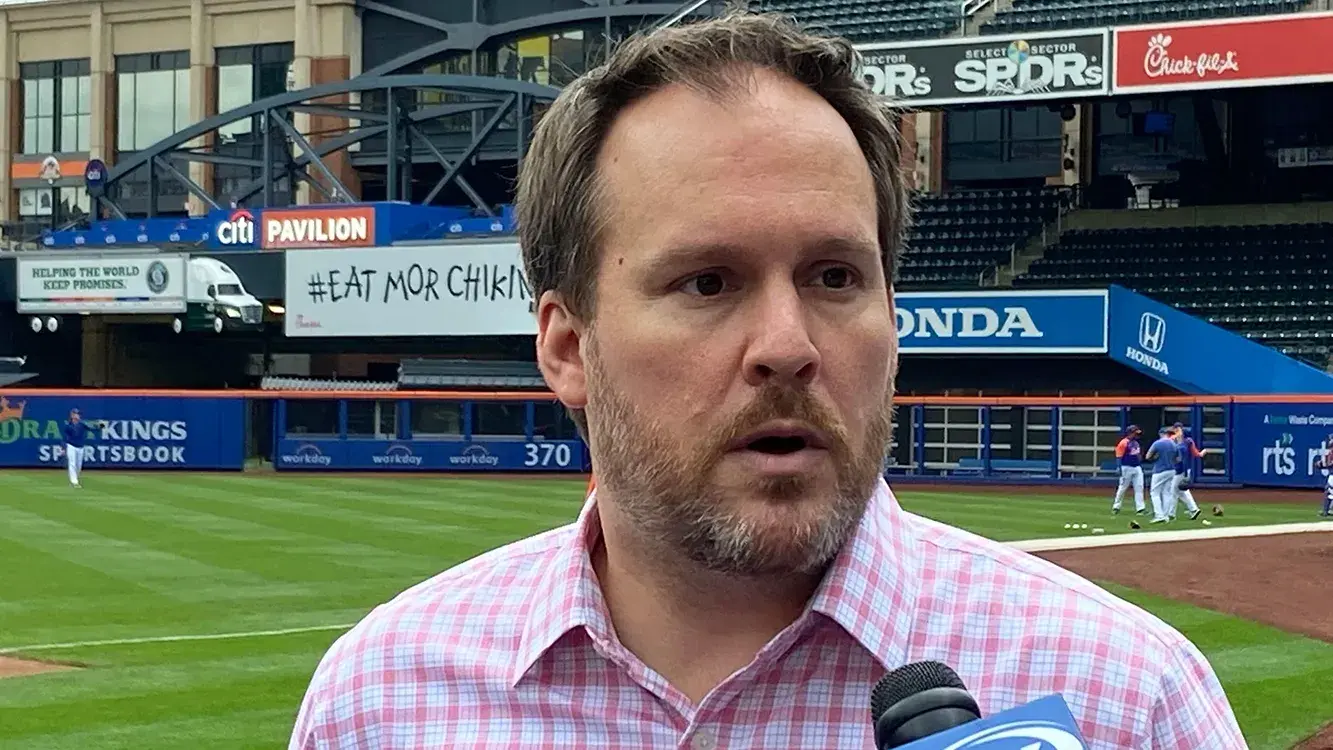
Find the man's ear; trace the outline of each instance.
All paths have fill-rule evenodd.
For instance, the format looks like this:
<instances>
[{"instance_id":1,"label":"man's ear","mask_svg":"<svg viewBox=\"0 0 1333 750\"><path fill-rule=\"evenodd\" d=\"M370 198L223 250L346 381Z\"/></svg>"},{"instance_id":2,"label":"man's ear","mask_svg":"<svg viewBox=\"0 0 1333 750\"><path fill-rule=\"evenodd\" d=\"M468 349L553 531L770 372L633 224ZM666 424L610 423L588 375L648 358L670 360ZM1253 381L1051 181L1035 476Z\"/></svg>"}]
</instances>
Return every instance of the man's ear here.
<instances>
[{"instance_id":1,"label":"man's ear","mask_svg":"<svg viewBox=\"0 0 1333 750\"><path fill-rule=\"evenodd\" d=\"M587 401L587 387L586 370L581 348L582 340L586 330L585 324L570 312L563 299L554 290L543 293L537 305L537 323L536 352L538 365L548 385L556 396L567 408L578 409L585 408Z\"/></svg>"}]
</instances>

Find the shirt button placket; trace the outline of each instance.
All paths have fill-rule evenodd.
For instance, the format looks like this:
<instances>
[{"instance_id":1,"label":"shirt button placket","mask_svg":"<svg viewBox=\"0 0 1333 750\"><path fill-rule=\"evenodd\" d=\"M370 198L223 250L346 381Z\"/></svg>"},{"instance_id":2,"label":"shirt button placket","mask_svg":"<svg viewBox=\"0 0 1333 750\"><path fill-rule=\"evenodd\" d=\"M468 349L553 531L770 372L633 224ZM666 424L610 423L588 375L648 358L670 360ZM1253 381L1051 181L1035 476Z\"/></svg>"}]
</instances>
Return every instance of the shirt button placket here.
<instances>
[{"instance_id":1,"label":"shirt button placket","mask_svg":"<svg viewBox=\"0 0 1333 750\"><path fill-rule=\"evenodd\" d=\"M700 728L694 734L691 740L690 745L691 750L715 750L717 746L717 739L715 734L712 730L705 728Z\"/></svg>"}]
</instances>

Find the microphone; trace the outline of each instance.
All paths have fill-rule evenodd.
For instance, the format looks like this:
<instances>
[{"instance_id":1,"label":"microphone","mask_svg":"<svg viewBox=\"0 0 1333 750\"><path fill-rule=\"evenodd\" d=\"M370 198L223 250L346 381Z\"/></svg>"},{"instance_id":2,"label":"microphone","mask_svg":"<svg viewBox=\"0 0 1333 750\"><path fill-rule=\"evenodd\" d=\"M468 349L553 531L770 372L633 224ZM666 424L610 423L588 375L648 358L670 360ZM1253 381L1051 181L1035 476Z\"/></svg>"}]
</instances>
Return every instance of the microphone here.
<instances>
[{"instance_id":1,"label":"microphone","mask_svg":"<svg viewBox=\"0 0 1333 750\"><path fill-rule=\"evenodd\" d=\"M871 708L877 750L960 750L983 747L993 750L1016 750L1038 746L1062 750L1088 750L1074 719L1061 695L1051 695L984 719L977 704L957 674L948 666L936 661L924 661L906 665L884 675L872 691Z\"/></svg>"}]
</instances>

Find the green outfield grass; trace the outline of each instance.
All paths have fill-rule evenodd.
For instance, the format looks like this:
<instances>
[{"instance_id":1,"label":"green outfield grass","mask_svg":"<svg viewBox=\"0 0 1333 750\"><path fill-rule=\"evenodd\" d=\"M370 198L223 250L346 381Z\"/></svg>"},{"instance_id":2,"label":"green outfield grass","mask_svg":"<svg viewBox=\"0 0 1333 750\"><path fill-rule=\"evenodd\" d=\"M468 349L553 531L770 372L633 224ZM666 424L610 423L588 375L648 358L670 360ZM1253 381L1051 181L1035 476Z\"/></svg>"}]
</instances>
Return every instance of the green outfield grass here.
<instances>
[{"instance_id":1,"label":"green outfield grass","mask_svg":"<svg viewBox=\"0 0 1333 750\"><path fill-rule=\"evenodd\" d=\"M343 628L406 587L493 546L572 520L582 502L583 480L526 481L316 476L88 473L84 490L69 489L61 472L3 472L0 495L0 649L45 644L286 630L303 631L244 638L34 649L28 655L89 665L93 669L0 680L0 747L6 750L208 748L231 750L284 747L299 700L318 659ZM1333 716L1333 646L1230 617L1112 587L1115 592L1150 609L1186 633L1206 652L1227 687L1253 748L1284 748ZM1122 530L1128 518L1111 519L1105 498L916 492L906 487L899 495L908 509L1003 540L1065 535L1064 522L1104 525L1109 534ZM1312 520L1312 506L1229 506L1221 525Z\"/></svg>"}]
</instances>

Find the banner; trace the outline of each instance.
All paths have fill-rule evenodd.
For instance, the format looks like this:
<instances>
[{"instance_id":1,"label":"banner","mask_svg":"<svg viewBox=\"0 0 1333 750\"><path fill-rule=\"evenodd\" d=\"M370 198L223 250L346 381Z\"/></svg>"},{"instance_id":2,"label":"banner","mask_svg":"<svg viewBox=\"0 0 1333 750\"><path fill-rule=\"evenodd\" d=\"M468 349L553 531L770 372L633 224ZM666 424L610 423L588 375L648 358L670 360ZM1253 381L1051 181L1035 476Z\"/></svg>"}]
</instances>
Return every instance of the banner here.
<instances>
[{"instance_id":1,"label":"banner","mask_svg":"<svg viewBox=\"0 0 1333 750\"><path fill-rule=\"evenodd\" d=\"M519 244L511 239L499 242L483 241L328 251L285 252L285 333L290 337L385 336L466 336L533 335L537 332L531 294L523 272Z\"/></svg>"},{"instance_id":2,"label":"banner","mask_svg":"<svg viewBox=\"0 0 1333 750\"><path fill-rule=\"evenodd\" d=\"M180 313L186 311L186 255L160 254L130 256L72 257L43 255L40 259L20 257L16 260L16 299L18 313Z\"/></svg>"},{"instance_id":3,"label":"banner","mask_svg":"<svg viewBox=\"0 0 1333 750\"><path fill-rule=\"evenodd\" d=\"M1320 460L1333 446L1333 404L1288 403L1255 404L1243 403L1234 405L1231 447L1232 481L1243 484L1309 488L1318 493L1326 483L1329 469L1319 467Z\"/></svg>"},{"instance_id":4,"label":"banner","mask_svg":"<svg viewBox=\"0 0 1333 750\"><path fill-rule=\"evenodd\" d=\"M1231 395L1287 393L1333 393L1333 376L1268 347L1122 287L1112 286L1110 290L1110 358L1190 395Z\"/></svg>"},{"instance_id":5,"label":"banner","mask_svg":"<svg viewBox=\"0 0 1333 750\"><path fill-rule=\"evenodd\" d=\"M1114 30L1114 51L1113 94L1126 94L1144 92L1300 84L1333 80L1333 57L1328 53L1333 44L1333 14L1300 13L1270 17L1130 27Z\"/></svg>"},{"instance_id":6,"label":"banner","mask_svg":"<svg viewBox=\"0 0 1333 750\"><path fill-rule=\"evenodd\" d=\"M1008 36L990 36L916 42L879 43L856 45L863 57L862 77L875 93L915 106L1011 102L1107 95L1110 89L1107 62L1110 34L1105 31L1047 32Z\"/></svg>"},{"instance_id":7,"label":"banner","mask_svg":"<svg viewBox=\"0 0 1333 750\"><path fill-rule=\"evenodd\" d=\"M894 295L900 354L1077 354L1106 353L1108 300L1106 290L1055 290L1048 291L916 292L901 292Z\"/></svg>"},{"instance_id":8,"label":"banner","mask_svg":"<svg viewBox=\"0 0 1333 750\"><path fill-rule=\"evenodd\" d=\"M553 471L585 472L589 470L585 445L579 440L540 440L530 442L507 440L440 441L428 440L396 441L364 439L297 439L285 438L278 441L275 469L284 470L328 471L333 470L378 471L486 472Z\"/></svg>"},{"instance_id":9,"label":"banner","mask_svg":"<svg viewBox=\"0 0 1333 750\"><path fill-rule=\"evenodd\" d=\"M244 465L244 398L189 398L154 396L7 396L0 392L0 467L63 467L66 461L61 427L74 407L80 409L83 421L97 423L88 443L89 449L84 464L85 468L146 469L212 469L241 470Z\"/></svg>"},{"instance_id":10,"label":"banner","mask_svg":"<svg viewBox=\"0 0 1333 750\"><path fill-rule=\"evenodd\" d=\"M218 222L213 231L218 247L225 249L249 249L257 246L266 250L325 248L369 247L376 244L376 209L374 205L346 206L329 206L294 208L269 208L261 210L237 209Z\"/></svg>"}]
</instances>

